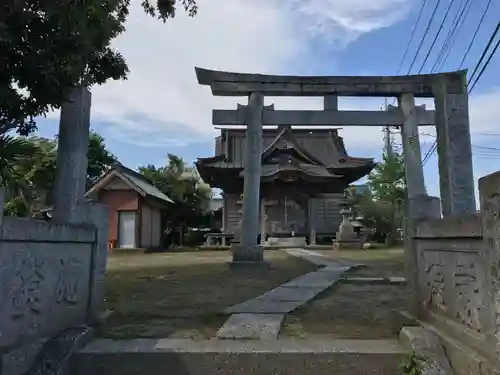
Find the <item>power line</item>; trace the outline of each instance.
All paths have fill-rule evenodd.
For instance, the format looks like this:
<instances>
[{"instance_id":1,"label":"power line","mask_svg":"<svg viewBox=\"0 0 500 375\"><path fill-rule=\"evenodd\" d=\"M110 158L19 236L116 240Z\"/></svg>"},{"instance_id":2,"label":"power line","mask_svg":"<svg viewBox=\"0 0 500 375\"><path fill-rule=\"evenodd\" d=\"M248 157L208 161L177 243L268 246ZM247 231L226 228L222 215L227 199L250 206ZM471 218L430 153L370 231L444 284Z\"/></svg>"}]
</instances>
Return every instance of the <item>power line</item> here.
<instances>
[{"instance_id":1,"label":"power line","mask_svg":"<svg viewBox=\"0 0 500 375\"><path fill-rule=\"evenodd\" d=\"M435 62L431 70L431 73L445 54L450 42L457 31L463 24L467 16L471 5L470 0L462 0L457 10L451 27ZM430 27L440 4L440 0L438 0L434 8L424 33L421 39L414 57L411 63L407 74L409 74L416 60L428 33L429 33ZM443 28L452 6L455 0L451 0L439 28L419 70L419 73L421 73ZM422 165L425 165L437 148L437 139L432 145L423 158ZM455 41L453 39L453 43L444 59L443 64L447 59ZM465 17L463 17L466 9Z\"/></svg>"},{"instance_id":2,"label":"power line","mask_svg":"<svg viewBox=\"0 0 500 375\"><path fill-rule=\"evenodd\" d=\"M422 71L430 55L439 36L443 28L445 22L447 18L453 4L455 0L451 0L438 30L425 57L423 62L418 72L420 74Z\"/></svg>"},{"instance_id":3,"label":"power line","mask_svg":"<svg viewBox=\"0 0 500 375\"><path fill-rule=\"evenodd\" d=\"M420 9L415 23L412 30L409 41L405 50L399 67L396 74L400 73L403 63L407 55L412 42L418 25L420 21L425 7L428 0L424 0ZM420 42L414 57L413 58L407 73L408 76L410 72L422 47L425 38L429 31L432 20L436 12L438 6L441 0L438 1L431 17ZM397 98L394 98L392 105L396 103Z\"/></svg>"},{"instance_id":4,"label":"power line","mask_svg":"<svg viewBox=\"0 0 500 375\"><path fill-rule=\"evenodd\" d=\"M486 146L476 145L472 144L472 148L473 147L490 150L500 151L500 148L490 147ZM425 136L436 138L436 135L431 134L427 133L420 133L420 135ZM482 133L471 133L474 134L479 134L496 135L500 135L500 134Z\"/></svg>"},{"instance_id":5,"label":"power line","mask_svg":"<svg viewBox=\"0 0 500 375\"><path fill-rule=\"evenodd\" d=\"M470 93L474 88L478 81L481 77L497 50L500 44L500 39L499 39L496 44L488 59L477 77L473 84L471 88L468 92L470 95Z\"/></svg>"},{"instance_id":6,"label":"power line","mask_svg":"<svg viewBox=\"0 0 500 375\"><path fill-rule=\"evenodd\" d=\"M440 59L441 59L445 49L445 46L447 46L449 40L452 32L453 30L453 26L456 22L461 9L463 5L465 0L461 0L454 17L451 23L452 27L449 29L447 34L444 40L440 51L439 52L435 62L432 68L431 67L431 72L433 71L437 64Z\"/></svg>"},{"instance_id":7,"label":"power line","mask_svg":"<svg viewBox=\"0 0 500 375\"><path fill-rule=\"evenodd\" d=\"M430 18L424 33L421 39L418 47L414 57L409 67L407 75L410 74L412 68L415 62L424 42L427 35L430 29L430 27L435 16L437 10L441 1L442 0L437 0L436 4Z\"/></svg>"},{"instance_id":8,"label":"power line","mask_svg":"<svg viewBox=\"0 0 500 375\"><path fill-rule=\"evenodd\" d=\"M425 7L427 0L424 0L421 7L415 23L412 30L411 35L405 50L398 69L396 74L398 75L400 72L403 65L405 59L407 55L411 44L415 35L416 30L419 23Z\"/></svg>"},{"instance_id":9,"label":"power line","mask_svg":"<svg viewBox=\"0 0 500 375\"><path fill-rule=\"evenodd\" d=\"M500 148L490 147L485 146L471 145L473 147L483 149L485 150L500 151Z\"/></svg>"},{"instance_id":10,"label":"power line","mask_svg":"<svg viewBox=\"0 0 500 375\"><path fill-rule=\"evenodd\" d=\"M425 155L422 161L422 166L426 166L425 165L435 151L437 147L437 141L438 140L434 141L430 148Z\"/></svg>"},{"instance_id":11,"label":"power line","mask_svg":"<svg viewBox=\"0 0 500 375\"><path fill-rule=\"evenodd\" d=\"M422 162L422 166L426 166L425 165L430 159L433 153L436 151L437 147L437 141L434 141L427 153L425 155ZM477 153L472 153L472 155L477 156L487 156L496 158L500 158L500 154L498 153L486 152L479 153L475 152ZM490 151L500 152L500 148L489 147L485 146L471 145L471 147L476 148L483 150Z\"/></svg>"},{"instance_id":12,"label":"power line","mask_svg":"<svg viewBox=\"0 0 500 375\"><path fill-rule=\"evenodd\" d=\"M458 33L457 31L462 27L471 7L472 3L468 0L462 0L458 8L453 21L450 29L447 36L444 41L442 48L436 59L435 63L431 69L431 73L435 69L438 64L440 65L438 69L439 69L443 66L450 54L457 37ZM422 167L426 164L432 155L437 149L437 140L435 140L425 155L422 161ZM450 47L450 42L452 43Z\"/></svg>"},{"instance_id":13,"label":"power line","mask_svg":"<svg viewBox=\"0 0 500 375\"><path fill-rule=\"evenodd\" d=\"M422 162L422 166L424 166L428 161L437 148L437 140L435 140L432 144L430 148L425 155ZM474 145L472 143L471 147L489 151L496 151L500 152L500 148L490 147L486 146ZM481 155L488 155L499 156L500 158L500 154L493 154L489 153L489 154L484 153ZM430 134L425 134L425 135L433 137L435 137L434 135ZM477 153L475 153L475 155L480 155Z\"/></svg>"},{"instance_id":14,"label":"power line","mask_svg":"<svg viewBox=\"0 0 500 375\"><path fill-rule=\"evenodd\" d=\"M500 23L499 21L495 30L489 40L475 68L469 79L469 82L473 78L476 72L485 56L489 47L493 41L494 38L500 27Z\"/></svg>"},{"instance_id":15,"label":"power line","mask_svg":"<svg viewBox=\"0 0 500 375\"><path fill-rule=\"evenodd\" d=\"M454 17L447 35L444 41L441 49L430 71L433 72L438 65L442 60L456 31L461 17L461 15L466 8L469 0L461 0Z\"/></svg>"},{"instance_id":16,"label":"power line","mask_svg":"<svg viewBox=\"0 0 500 375\"><path fill-rule=\"evenodd\" d=\"M469 0L467 0L464 8L463 8L453 34L453 38L449 44L445 55L437 68L438 71L441 70L449 57L454 46L460 31L464 24L468 16L472 6L472 2Z\"/></svg>"},{"instance_id":17,"label":"power line","mask_svg":"<svg viewBox=\"0 0 500 375\"><path fill-rule=\"evenodd\" d=\"M455 17L456 21L453 25L443 45L441 52L445 52L453 36L454 38L453 42L449 48L446 55L440 64L443 66L452 49L457 36L457 31L464 23L471 8L470 0L466 0L465 2L462 0L463 7L460 12L460 5L457 14L460 13L459 18ZM500 27L500 22L499 22L478 63L469 81L470 82L477 71L496 35ZM486 69L500 44L500 40L498 40L494 48L473 84L469 92L470 93ZM422 166L424 166L428 161L437 148L437 138L425 155L422 161ZM500 149L497 149L489 147L470 145L473 147L480 148L486 150L500 151ZM431 71L432 71L439 62L441 56L445 56L441 53L440 53ZM473 37L472 42L473 43L476 34L480 27L479 24ZM480 21L480 25L484 19L484 14ZM466 56L470 49L469 45ZM489 3L488 4L485 13L488 9ZM462 64L465 59L464 57L461 64Z\"/></svg>"},{"instance_id":18,"label":"power line","mask_svg":"<svg viewBox=\"0 0 500 375\"><path fill-rule=\"evenodd\" d=\"M421 19L427 0L424 0L420 9L415 23L413 26L410 37L402 57L400 64L396 73L396 75L399 75L405 59L409 51L412 42L415 35L416 30ZM387 109L387 100L386 98L385 109L386 111ZM397 102L395 98L392 104L393 105ZM418 55L418 51L417 49L417 53Z\"/></svg>"},{"instance_id":19,"label":"power line","mask_svg":"<svg viewBox=\"0 0 500 375\"><path fill-rule=\"evenodd\" d=\"M475 132L470 134L474 135L491 136L500 136L500 133L487 133Z\"/></svg>"},{"instance_id":20,"label":"power line","mask_svg":"<svg viewBox=\"0 0 500 375\"><path fill-rule=\"evenodd\" d=\"M468 46L466 51L462 59L459 67L457 70L461 69L465 60L468 55L482 24L491 4L492 0L488 0L488 2L479 22L479 23Z\"/></svg>"},{"instance_id":21,"label":"power line","mask_svg":"<svg viewBox=\"0 0 500 375\"><path fill-rule=\"evenodd\" d=\"M471 82L474 76L490 47L494 39L500 28L500 22L498 22L496 27L485 48L471 76L470 76L468 84ZM469 93L471 92L491 60L497 49L500 43L500 38L487 60L485 64L481 70L478 76L475 80L470 90L469 89Z\"/></svg>"}]
</instances>

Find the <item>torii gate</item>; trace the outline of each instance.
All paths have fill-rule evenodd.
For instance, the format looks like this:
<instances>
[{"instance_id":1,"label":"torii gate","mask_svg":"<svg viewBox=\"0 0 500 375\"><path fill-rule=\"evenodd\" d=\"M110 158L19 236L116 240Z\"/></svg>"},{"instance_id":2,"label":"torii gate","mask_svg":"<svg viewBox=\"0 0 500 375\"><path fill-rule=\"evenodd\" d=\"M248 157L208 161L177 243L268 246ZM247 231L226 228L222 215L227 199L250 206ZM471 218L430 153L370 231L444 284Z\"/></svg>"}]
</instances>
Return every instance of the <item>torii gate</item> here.
<instances>
[{"instance_id":1,"label":"torii gate","mask_svg":"<svg viewBox=\"0 0 500 375\"><path fill-rule=\"evenodd\" d=\"M466 83L466 70L448 73L402 76L366 76L362 77L334 76L290 76L232 73L195 68L199 84L210 86L214 96L249 96L248 105L238 105L236 110L213 110L213 125L247 125L244 178L244 195L241 244L233 250L233 261L262 261L262 249L258 247L257 238L259 231L259 206L262 139L262 127L267 125L336 126L401 126L408 195L411 210L419 210L411 205L411 201L426 195L418 130L419 125L436 125L439 164L441 205L443 216L471 213L475 213L475 203L468 109L468 97ZM398 97L398 107L393 107L386 111L338 111L338 96ZM264 107L264 95L271 96L320 96L324 98L324 110L275 110L273 105ZM415 97L434 97L436 111L427 111L424 106L415 107Z\"/></svg>"}]
</instances>

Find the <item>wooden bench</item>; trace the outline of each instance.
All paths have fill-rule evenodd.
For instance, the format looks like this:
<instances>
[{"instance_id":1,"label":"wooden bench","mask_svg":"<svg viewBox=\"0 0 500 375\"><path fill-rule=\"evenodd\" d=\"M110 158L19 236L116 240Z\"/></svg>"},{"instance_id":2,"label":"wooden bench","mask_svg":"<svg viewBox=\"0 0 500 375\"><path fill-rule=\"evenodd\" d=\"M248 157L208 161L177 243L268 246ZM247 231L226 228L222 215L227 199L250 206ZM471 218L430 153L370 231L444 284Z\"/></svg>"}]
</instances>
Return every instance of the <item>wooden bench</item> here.
<instances>
[{"instance_id":1,"label":"wooden bench","mask_svg":"<svg viewBox=\"0 0 500 375\"><path fill-rule=\"evenodd\" d=\"M228 241L228 240L232 240L234 238L234 234L226 233L208 233L206 234L205 235L205 240L204 247L210 247L218 244L215 243L216 240L220 239L220 246L229 246Z\"/></svg>"}]
</instances>

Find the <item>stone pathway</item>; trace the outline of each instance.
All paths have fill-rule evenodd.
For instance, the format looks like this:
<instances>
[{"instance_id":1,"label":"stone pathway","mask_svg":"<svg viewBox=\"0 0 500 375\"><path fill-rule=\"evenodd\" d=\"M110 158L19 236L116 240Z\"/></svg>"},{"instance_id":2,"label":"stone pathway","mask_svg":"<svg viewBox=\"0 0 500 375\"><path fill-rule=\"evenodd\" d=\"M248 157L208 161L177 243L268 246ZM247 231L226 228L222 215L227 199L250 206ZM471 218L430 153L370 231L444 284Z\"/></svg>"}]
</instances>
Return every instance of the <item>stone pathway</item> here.
<instances>
[{"instance_id":1,"label":"stone pathway","mask_svg":"<svg viewBox=\"0 0 500 375\"><path fill-rule=\"evenodd\" d=\"M350 268L362 266L358 264L349 264L328 258L319 253L303 249L284 249L287 253L293 256L301 257L323 268L316 271L305 274L255 298L228 308L226 312L232 314L226 322L217 333L217 337L223 339L258 339L262 340L277 339L285 314L289 313L312 299L321 292L337 283Z\"/></svg>"},{"instance_id":2,"label":"stone pathway","mask_svg":"<svg viewBox=\"0 0 500 375\"><path fill-rule=\"evenodd\" d=\"M298 248L294 249L285 249L284 251L291 255L301 257L316 265L324 267L341 267L343 266L348 267L363 267L363 264L354 262L337 259L332 259L327 257L322 254L315 251Z\"/></svg>"}]
</instances>

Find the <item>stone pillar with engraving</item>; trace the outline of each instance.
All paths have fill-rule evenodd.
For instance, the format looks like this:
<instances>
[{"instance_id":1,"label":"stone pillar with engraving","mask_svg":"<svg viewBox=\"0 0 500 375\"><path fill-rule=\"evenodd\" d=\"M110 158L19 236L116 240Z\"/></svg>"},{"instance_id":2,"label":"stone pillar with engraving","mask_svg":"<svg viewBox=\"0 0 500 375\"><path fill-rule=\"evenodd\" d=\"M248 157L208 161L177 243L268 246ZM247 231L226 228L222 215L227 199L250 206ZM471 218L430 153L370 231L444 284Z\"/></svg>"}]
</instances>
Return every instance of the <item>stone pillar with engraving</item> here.
<instances>
[{"instance_id":1,"label":"stone pillar with engraving","mask_svg":"<svg viewBox=\"0 0 500 375\"><path fill-rule=\"evenodd\" d=\"M53 218L54 222L69 224L92 224L96 230L96 241L93 248L93 259L91 272L91 299L89 305L89 322L98 320L103 310L104 294L104 283L108 251L108 211L105 206L97 203L86 203L85 199L87 176L87 167L88 163L87 156L89 140L91 97L90 91L85 87L76 87L71 91L67 102L62 105L60 117L56 176L55 180Z\"/></svg>"},{"instance_id":2,"label":"stone pillar with engraving","mask_svg":"<svg viewBox=\"0 0 500 375\"><path fill-rule=\"evenodd\" d=\"M496 172L479 179L479 188L481 220L484 248L482 252L480 267L484 270L481 276L483 280L481 293L482 297L481 305L482 320L485 322L482 333L486 336L486 345L490 347L492 352L491 355L497 363L500 362L500 337L498 333L500 330L500 322L498 317L500 310L500 222L499 218L500 206L500 172Z\"/></svg>"},{"instance_id":3,"label":"stone pillar with engraving","mask_svg":"<svg viewBox=\"0 0 500 375\"><path fill-rule=\"evenodd\" d=\"M76 87L71 91L67 102L62 105L60 118L57 157L57 164L54 194L53 217L55 221L66 223L77 222L81 220L81 214L80 210L83 203L86 190L86 181L88 160L87 155L89 139L91 99L91 92L85 87Z\"/></svg>"},{"instance_id":4,"label":"stone pillar with engraving","mask_svg":"<svg viewBox=\"0 0 500 375\"><path fill-rule=\"evenodd\" d=\"M426 194L423 170L418 128L418 120L414 95L409 93L400 96L399 101L399 106L403 116L403 124L401 128L401 133L403 148L403 154L407 187L408 200L410 204L409 210L412 211L416 209L411 206L412 198Z\"/></svg>"},{"instance_id":5,"label":"stone pillar with engraving","mask_svg":"<svg viewBox=\"0 0 500 375\"><path fill-rule=\"evenodd\" d=\"M462 93L448 92L446 78L441 78L440 84L434 86L435 104L435 118L437 137L437 146L442 213L444 217L463 214L472 214L476 212L473 174L471 144L468 107L468 97L466 81L466 72L462 71Z\"/></svg>"},{"instance_id":6,"label":"stone pillar with engraving","mask_svg":"<svg viewBox=\"0 0 500 375\"><path fill-rule=\"evenodd\" d=\"M425 194L412 197L409 205L414 208L410 215L405 216L405 250L404 254L405 262L405 271L408 289L410 298L407 299L407 309L412 315L420 317L422 309L420 302L424 300L421 289L418 283L418 277L419 267L417 246L414 238L416 231L416 225L420 220L438 218L440 217L440 198L434 197Z\"/></svg>"},{"instance_id":7,"label":"stone pillar with engraving","mask_svg":"<svg viewBox=\"0 0 500 375\"><path fill-rule=\"evenodd\" d=\"M233 261L230 265L235 266L247 264L258 264L263 262L263 248L258 244L259 224L259 213L261 166L262 140L262 115L264 104L264 95L261 93L251 93L248 104L246 108L246 120L247 126L245 142L244 159L244 182L243 205L243 212L241 230L241 242L234 245L232 249L233 255Z\"/></svg>"}]
</instances>

